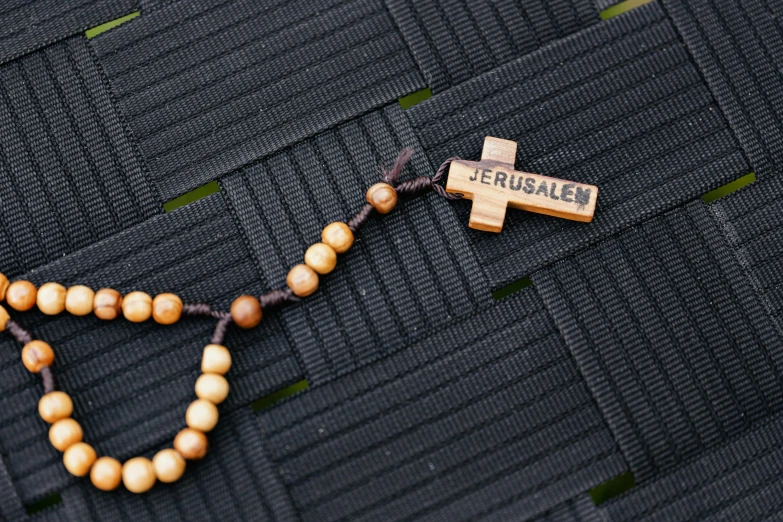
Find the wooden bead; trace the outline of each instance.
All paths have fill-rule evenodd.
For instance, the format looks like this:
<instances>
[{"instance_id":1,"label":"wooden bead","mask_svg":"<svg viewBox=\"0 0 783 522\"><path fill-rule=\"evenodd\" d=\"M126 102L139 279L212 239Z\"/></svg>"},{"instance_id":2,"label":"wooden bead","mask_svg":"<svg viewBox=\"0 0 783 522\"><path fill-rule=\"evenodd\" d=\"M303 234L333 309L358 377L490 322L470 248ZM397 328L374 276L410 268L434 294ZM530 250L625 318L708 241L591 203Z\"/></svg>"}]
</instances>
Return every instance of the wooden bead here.
<instances>
[{"instance_id":1,"label":"wooden bead","mask_svg":"<svg viewBox=\"0 0 783 522\"><path fill-rule=\"evenodd\" d=\"M377 183L368 189L366 196L367 202L371 204L378 213L382 214L386 214L392 211L397 204L398 196L396 190L390 185L386 183Z\"/></svg>"},{"instance_id":2,"label":"wooden bead","mask_svg":"<svg viewBox=\"0 0 783 522\"><path fill-rule=\"evenodd\" d=\"M21 356L22 361L27 370L33 373L39 373L45 367L51 366L54 361L55 357L54 353L50 345L45 342L38 340L33 340L25 345L22 351Z\"/></svg>"},{"instance_id":3,"label":"wooden bead","mask_svg":"<svg viewBox=\"0 0 783 522\"><path fill-rule=\"evenodd\" d=\"M322 275L330 273L336 267L337 258L336 251L330 246L324 243L316 243L308 248L304 256L305 264L311 268L317 273Z\"/></svg>"},{"instance_id":4,"label":"wooden bead","mask_svg":"<svg viewBox=\"0 0 783 522\"><path fill-rule=\"evenodd\" d=\"M58 283L49 282L42 285L38 290L36 299L39 310L46 315L56 315L62 312L65 308L66 290L64 286Z\"/></svg>"},{"instance_id":5,"label":"wooden bead","mask_svg":"<svg viewBox=\"0 0 783 522\"><path fill-rule=\"evenodd\" d=\"M7 324L10 319L10 316L7 311L4 307L0 306L0 332L5 331Z\"/></svg>"},{"instance_id":6,"label":"wooden bead","mask_svg":"<svg viewBox=\"0 0 783 522\"><path fill-rule=\"evenodd\" d=\"M229 385L227 381L222 375L214 373L207 373L200 376L197 380L195 386L196 395L200 398L211 402L215 404L219 404L225 400L229 393Z\"/></svg>"},{"instance_id":7,"label":"wooden bead","mask_svg":"<svg viewBox=\"0 0 783 522\"><path fill-rule=\"evenodd\" d=\"M233 302L230 309L233 322L239 327L247 329L252 328L258 325L262 319L263 313L258 299L252 296L247 295L243 295L236 298Z\"/></svg>"},{"instance_id":8,"label":"wooden bead","mask_svg":"<svg viewBox=\"0 0 783 522\"><path fill-rule=\"evenodd\" d=\"M71 398L65 393L61 391L55 391L46 394L40 399L38 408L41 418L48 423L53 423L61 419L70 417L73 411L73 404Z\"/></svg>"},{"instance_id":9,"label":"wooden bead","mask_svg":"<svg viewBox=\"0 0 783 522\"><path fill-rule=\"evenodd\" d=\"M93 465L90 472L90 478L94 486L99 489L105 491L113 491L120 485L122 478L122 464L117 460L110 457L100 457Z\"/></svg>"},{"instance_id":10,"label":"wooden bead","mask_svg":"<svg viewBox=\"0 0 783 522\"><path fill-rule=\"evenodd\" d=\"M145 321L149 319L152 313L152 298L146 293L138 291L134 291L126 295L122 301L122 308L123 314L127 320L137 323Z\"/></svg>"},{"instance_id":11,"label":"wooden bead","mask_svg":"<svg viewBox=\"0 0 783 522\"><path fill-rule=\"evenodd\" d=\"M180 479L184 473L186 466L186 461L175 449L165 449L158 452L154 457L152 462L157 479L162 482L167 483L173 483Z\"/></svg>"},{"instance_id":12,"label":"wooden bead","mask_svg":"<svg viewBox=\"0 0 783 522\"><path fill-rule=\"evenodd\" d=\"M185 428L178 433L174 440L174 447L186 460L200 460L206 455L208 447L208 440L205 434L199 431L189 428Z\"/></svg>"},{"instance_id":13,"label":"wooden bead","mask_svg":"<svg viewBox=\"0 0 783 522\"><path fill-rule=\"evenodd\" d=\"M93 305L95 296L95 292L88 287L82 285L78 285L69 288L66 293L65 304L65 309L70 313L76 316L85 316L90 314L93 310Z\"/></svg>"},{"instance_id":14,"label":"wooden bead","mask_svg":"<svg viewBox=\"0 0 783 522\"><path fill-rule=\"evenodd\" d=\"M136 457L126 461L122 468L122 479L126 489L134 493L142 493L147 491L153 487L156 481L156 477L153 465L151 461L144 457Z\"/></svg>"},{"instance_id":15,"label":"wooden bead","mask_svg":"<svg viewBox=\"0 0 783 522\"><path fill-rule=\"evenodd\" d=\"M219 415L217 407L210 401L202 399L197 399L190 404L186 411L186 424L191 428L205 433L211 431L217 424Z\"/></svg>"},{"instance_id":16,"label":"wooden bead","mask_svg":"<svg viewBox=\"0 0 783 522\"><path fill-rule=\"evenodd\" d=\"M345 223L339 222L333 222L324 228L321 235L322 242L330 246L338 253L343 253L350 249L354 242L354 235L350 228Z\"/></svg>"},{"instance_id":17,"label":"wooden bead","mask_svg":"<svg viewBox=\"0 0 783 522\"><path fill-rule=\"evenodd\" d=\"M49 431L49 439L53 447L59 451L63 452L73 445L83 440L83 432L78 422L71 418L64 418L53 423Z\"/></svg>"},{"instance_id":18,"label":"wooden bead","mask_svg":"<svg viewBox=\"0 0 783 522\"><path fill-rule=\"evenodd\" d=\"M122 303L122 297L120 293L113 289L104 288L99 290L95 295L93 305L95 315L99 318L105 320L113 320L119 315Z\"/></svg>"},{"instance_id":19,"label":"wooden bead","mask_svg":"<svg viewBox=\"0 0 783 522\"><path fill-rule=\"evenodd\" d=\"M300 264L293 267L289 272L286 279L287 284L296 296L302 297L306 297L312 294L317 290L319 283L319 278L317 273L311 268L304 264Z\"/></svg>"},{"instance_id":20,"label":"wooden bead","mask_svg":"<svg viewBox=\"0 0 783 522\"><path fill-rule=\"evenodd\" d=\"M6 302L14 309L18 311L27 311L33 308L36 302L37 291L35 286L31 282L22 280L23 281L16 281L10 284L6 292Z\"/></svg>"},{"instance_id":21,"label":"wooden bead","mask_svg":"<svg viewBox=\"0 0 783 522\"><path fill-rule=\"evenodd\" d=\"M170 293L164 293L156 296L152 302L152 315L154 320L159 324L168 325L175 323L180 319L182 312L183 305L182 301L177 295Z\"/></svg>"},{"instance_id":22,"label":"wooden bead","mask_svg":"<svg viewBox=\"0 0 783 522\"><path fill-rule=\"evenodd\" d=\"M232 362L232 358L230 353L226 347L218 344L209 344L204 348L201 369L202 373L215 373L223 375L230 369Z\"/></svg>"},{"instance_id":23,"label":"wooden bead","mask_svg":"<svg viewBox=\"0 0 783 522\"><path fill-rule=\"evenodd\" d=\"M0 302L1 302L5 299L6 293L7 290L9 285L9 281L5 275L1 273L0 274Z\"/></svg>"},{"instance_id":24,"label":"wooden bead","mask_svg":"<svg viewBox=\"0 0 783 522\"><path fill-rule=\"evenodd\" d=\"M83 442L77 442L65 450L63 457L63 461L66 468L71 474L78 477L82 477L88 474L93 464L97 460L97 455L95 451L90 445Z\"/></svg>"}]
</instances>

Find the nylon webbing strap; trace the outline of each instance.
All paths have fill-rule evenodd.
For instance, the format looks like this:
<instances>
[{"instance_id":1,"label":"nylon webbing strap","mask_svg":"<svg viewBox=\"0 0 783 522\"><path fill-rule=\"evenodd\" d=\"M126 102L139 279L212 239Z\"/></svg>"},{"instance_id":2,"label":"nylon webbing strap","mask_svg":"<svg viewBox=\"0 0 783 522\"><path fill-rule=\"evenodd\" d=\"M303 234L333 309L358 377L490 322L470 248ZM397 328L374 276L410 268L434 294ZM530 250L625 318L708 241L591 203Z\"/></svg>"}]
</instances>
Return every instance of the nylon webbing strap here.
<instances>
[{"instance_id":1,"label":"nylon webbing strap","mask_svg":"<svg viewBox=\"0 0 783 522\"><path fill-rule=\"evenodd\" d=\"M154 215L160 208L134 147L131 143L83 37L78 36L0 67L0 200L3 204L0 219L0 264L4 273L11 277L115 234Z\"/></svg>"},{"instance_id":2,"label":"nylon webbing strap","mask_svg":"<svg viewBox=\"0 0 783 522\"><path fill-rule=\"evenodd\" d=\"M138 5L138 0L87 0L73 1L51 0L4 0L0 9L0 64L51 44L68 37L135 11Z\"/></svg>"},{"instance_id":3,"label":"nylon webbing strap","mask_svg":"<svg viewBox=\"0 0 783 522\"><path fill-rule=\"evenodd\" d=\"M757 174L764 176L779 172L783 167L783 45L783 27L780 22L783 12L783 4L777 1L755 0L729 1L701 0L664 0L665 5L694 57L751 161Z\"/></svg>"},{"instance_id":4,"label":"nylon webbing strap","mask_svg":"<svg viewBox=\"0 0 783 522\"><path fill-rule=\"evenodd\" d=\"M286 522L296 520L277 473L270 465L252 412L245 408L222 417L218 426L210 435L209 457L198 463L189 462L187 471L175 487L158 486L144 495L133 494L122 489L107 494L82 481L62 492L63 503L71 502L70 511L71 520L150 521L165 521L176 520L192 522L226 520L269 522Z\"/></svg>"},{"instance_id":5,"label":"nylon webbing strap","mask_svg":"<svg viewBox=\"0 0 783 522\"><path fill-rule=\"evenodd\" d=\"M734 248L740 264L747 269L750 278L768 312L774 317L777 327L783 332L783 250L783 177L779 175L760 181L729 197L716 201L710 208L720 223L728 241Z\"/></svg>"},{"instance_id":6,"label":"nylon webbing strap","mask_svg":"<svg viewBox=\"0 0 783 522\"><path fill-rule=\"evenodd\" d=\"M386 3L423 73L427 84L436 93L479 75L513 59L531 52L552 41L566 36L599 21L598 13L591 0L551 0L542 2L506 0L386 0Z\"/></svg>"},{"instance_id":7,"label":"nylon webbing strap","mask_svg":"<svg viewBox=\"0 0 783 522\"><path fill-rule=\"evenodd\" d=\"M613 522L695 520L780 520L783 516L783 479L780 470L783 459L783 423L779 416L770 422L704 456L697 461L657 481L633 490L631 494L601 506L605 519Z\"/></svg>"},{"instance_id":8,"label":"nylon webbing strap","mask_svg":"<svg viewBox=\"0 0 783 522\"><path fill-rule=\"evenodd\" d=\"M577 497L569 500L558 506L537 517L529 519L532 521L539 522L608 522L603 517L602 512L598 510L586 492Z\"/></svg>"},{"instance_id":9,"label":"nylon webbing strap","mask_svg":"<svg viewBox=\"0 0 783 522\"><path fill-rule=\"evenodd\" d=\"M172 198L330 126L386 104L423 87L423 81L417 67L381 0L308 0L259 2L250 0L181 2L154 11L95 39L95 46L165 199Z\"/></svg>"},{"instance_id":10,"label":"nylon webbing strap","mask_svg":"<svg viewBox=\"0 0 783 522\"><path fill-rule=\"evenodd\" d=\"M432 194L425 197L403 198L395 212L381 218L373 218L360 230L355 246L341 258L335 271L320 280L320 288L305 304L282 312L289 337L299 350L311 384L318 384L400 348L454 318L464 316L491 302L490 292L466 241L464 229L456 220L445 200ZM221 182L269 287L283 287L288 269L301 262L306 247L320 240L321 229L332 221L345 221L363 205L367 188L380 180L381 164L391 165L400 149L411 146L417 152L403 174L405 179L418 176L432 176L432 172L398 105L394 105L328 131L227 178Z\"/></svg>"},{"instance_id":11,"label":"nylon webbing strap","mask_svg":"<svg viewBox=\"0 0 783 522\"><path fill-rule=\"evenodd\" d=\"M468 235L493 287L499 286L529 274L535 269L650 216L694 198L747 172L749 167L723 117L672 26L657 4L650 4L582 31L577 38L565 39L451 89L406 111L434 167L450 156L479 159L484 135L502 136L518 142L517 166L527 171L598 185L600 190L595 220L588 225L520 211L508 211L502 235L471 231ZM470 202L455 204L461 222L467 225Z\"/></svg>"},{"instance_id":12,"label":"nylon webbing strap","mask_svg":"<svg viewBox=\"0 0 783 522\"><path fill-rule=\"evenodd\" d=\"M100 454L126 459L160 444L170 444L175 433L184 426L183 413L193 397L193 385L200 371L201 353L214 328L214 320L186 318L169 327L153 323L133 324L123 319L106 323L92 316L77 318L67 315L45 318L36 312L27 312L19 320L37 337L50 343L57 352L57 379L73 398L80 423ZM160 292L176 292L185 302L206 302L226 311L232 299L243 292L258 294L266 290L219 193L179 210L152 219L132 229L26 275L37 284L56 280L67 286L81 282L93 288L112 287L123 293L140 289L154 295ZM25 503L52 492L75 480L63 468L60 454L48 443L46 424L39 418L36 406L41 393L39 376L29 374L19 360L20 345L4 335L0 344L0 442L7 457L8 469ZM231 377L232 394L221 407L222 414L302 379L302 372L288 341L278 314L268 314L263 327L247 333L232 328L225 342L235 357Z\"/></svg>"},{"instance_id":13,"label":"nylon webbing strap","mask_svg":"<svg viewBox=\"0 0 783 522\"><path fill-rule=\"evenodd\" d=\"M24 508L21 502L12 479L7 469L6 460L0 452L0 520L16 520L24 518L25 512Z\"/></svg>"},{"instance_id":14,"label":"nylon webbing strap","mask_svg":"<svg viewBox=\"0 0 783 522\"><path fill-rule=\"evenodd\" d=\"M783 348L773 326L703 203L699 201L657 218L534 275L534 281L565 338L639 482L650 480L750 427L755 422L783 409Z\"/></svg>"},{"instance_id":15,"label":"nylon webbing strap","mask_svg":"<svg viewBox=\"0 0 783 522\"><path fill-rule=\"evenodd\" d=\"M317 388L260 414L259 420L272 455L302 521L371 520L499 520L522 519L547 511L627 469L579 371L534 289L529 289L469 318L430 333L430 337L344 377Z\"/></svg>"}]
</instances>

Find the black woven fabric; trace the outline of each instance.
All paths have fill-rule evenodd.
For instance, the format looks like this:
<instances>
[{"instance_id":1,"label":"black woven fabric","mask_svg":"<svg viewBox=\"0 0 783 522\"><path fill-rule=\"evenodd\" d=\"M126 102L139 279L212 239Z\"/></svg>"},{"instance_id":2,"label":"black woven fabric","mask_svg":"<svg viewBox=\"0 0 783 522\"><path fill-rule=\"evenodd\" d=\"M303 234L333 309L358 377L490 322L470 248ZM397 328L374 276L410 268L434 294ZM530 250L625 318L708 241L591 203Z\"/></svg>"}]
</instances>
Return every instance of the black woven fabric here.
<instances>
[{"instance_id":1,"label":"black woven fabric","mask_svg":"<svg viewBox=\"0 0 783 522\"><path fill-rule=\"evenodd\" d=\"M180 2L158 10L96 38L94 43L164 197L171 198L344 120L354 117L423 87L423 80L381 0L310 0L262 2L213 0L204 2Z\"/></svg>"},{"instance_id":2,"label":"black woven fabric","mask_svg":"<svg viewBox=\"0 0 783 522\"><path fill-rule=\"evenodd\" d=\"M767 310L772 315L779 330L783 332L783 273L781 261L783 250L783 231L780 226L783 219L783 178L777 176L756 183L729 197L716 202L710 207L734 250L740 264L747 269L748 275Z\"/></svg>"},{"instance_id":3,"label":"black woven fabric","mask_svg":"<svg viewBox=\"0 0 783 522\"><path fill-rule=\"evenodd\" d=\"M726 444L689 465L658 481L633 491L633 495L627 495L600 508L605 519L620 522L627 521L744 520L780 520L783 516L783 482L780 471L783 454L783 421L779 417L740 438Z\"/></svg>"},{"instance_id":4,"label":"black woven fabric","mask_svg":"<svg viewBox=\"0 0 783 522\"><path fill-rule=\"evenodd\" d=\"M574 362L535 291L529 287L525 292L439 331L432 331L428 338L343 378L313 390L258 416L262 429L298 514L303 521L370 520L435 520L442 521L523 519L541 513L622 472L626 466Z\"/></svg>"},{"instance_id":5,"label":"black woven fabric","mask_svg":"<svg viewBox=\"0 0 783 522\"><path fill-rule=\"evenodd\" d=\"M600 186L595 220L589 225L518 211L509 211L502 235L471 231L468 235L491 284L496 287L527 275L544 264L573 253L600 238L698 196L749 171L749 167L729 127L659 5L650 4L579 33L579 38L563 40L454 88L406 111L434 167L451 155L478 160L485 135L500 136L518 141L517 168ZM470 202L455 205L461 222L467 225Z\"/></svg>"},{"instance_id":6,"label":"black woven fabric","mask_svg":"<svg viewBox=\"0 0 783 522\"><path fill-rule=\"evenodd\" d=\"M136 10L140 0L76 0L72 1L52 0L5 0L0 8L0 64L89 29L128 14Z\"/></svg>"},{"instance_id":7,"label":"black woven fabric","mask_svg":"<svg viewBox=\"0 0 783 522\"><path fill-rule=\"evenodd\" d=\"M588 495L584 493L577 498L569 500L537 517L530 519L536 522L604 522L603 514L596 507Z\"/></svg>"},{"instance_id":8,"label":"black woven fabric","mask_svg":"<svg viewBox=\"0 0 783 522\"><path fill-rule=\"evenodd\" d=\"M428 86L436 93L475 77L513 59L531 52L555 40L566 36L597 22L600 18L591 0L555 0L549 1L525 0L386 0L387 5L422 71Z\"/></svg>"},{"instance_id":9,"label":"black woven fabric","mask_svg":"<svg viewBox=\"0 0 783 522\"><path fill-rule=\"evenodd\" d=\"M113 105L105 83L82 36L52 46L0 67L0 202L0 265L5 274L13 276L108 237L149 218L161 211L159 201L117 110Z\"/></svg>"},{"instance_id":10,"label":"black woven fabric","mask_svg":"<svg viewBox=\"0 0 783 522\"><path fill-rule=\"evenodd\" d=\"M307 299L307 305L283 312L285 326L301 357L311 384L317 384L351 370L426 335L450 319L467 315L491 300L489 290L465 238L464 230L456 221L445 200L433 195L404 200L398 213L371 220L361 231L357 245L338 261L338 269L323 281L317 294ZM367 188L380 180L382 162L389 166L403 146L418 150L403 177L431 176L426 158L421 152L399 107L395 106L367 115L307 141L227 178L221 182L269 288L283 287L289 267L300 263L306 247L318 241L323 226L333 221L346 221L362 206Z\"/></svg>"},{"instance_id":11,"label":"black woven fabric","mask_svg":"<svg viewBox=\"0 0 783 522\"><path fill-rule=\"evenodd\" d=\"M677 466L783 408L783 349L777 332L701 201L655 219L533 276L535 281L564 336L630 464L637 481L646 481Z\"/></svg>"},{"instance_id":12,"label":"black woven fabric","mask_svg":"<svg viewBox=\"0 0 783 522\"><path fill-rule=\"evenodd\" d=\"M783 80L783 26L780 21L783 16L783 4L777 1L757 0L727 1L703 0L663 0L666 6L700 68L748 155L759 177L779 172L783 166L783 98L781 87Z\"/></svg>"},{"instance_id":13,"label":"black woven fabric","mask_svg":"<svg viewBox=\"0 0 783 522\"><path fill-rule=\"evenodd\" d=\"M29 311L22 321L37 337L50 343L58 350L55 371L62 386L73 398L76 411L88 437L101 453L127 458L169 441L184 425L183 412L193 396L193 384L199 373L201 349L208 343L215 323L208 319L185 319L168 328L150 323L135 325L123 320L107 324L94 317L77 318L64 316L48 319ZM151 293L175 291L187 302L207 302L224 311L237 294L264 292L249 254L223 202L223 196L217 194L178 211L148 221L139 226L26 275L37 284L54 279L66 285L78 283L97 288L110 286L124 293L138 289ZM58 453L48 442L46 425L38 416L36 406L41 390L40 379L26 371L19 361L20 345L5 336L0 346L0 453L7 455L8 470L24 503L29 503L75 480L64 470ZM300 380L303 374L277 316L266 317L264 328L248 332L231 331L226 343L233 350L232 394L221 410L228 411Z\"/></svg>"}]
</instances>

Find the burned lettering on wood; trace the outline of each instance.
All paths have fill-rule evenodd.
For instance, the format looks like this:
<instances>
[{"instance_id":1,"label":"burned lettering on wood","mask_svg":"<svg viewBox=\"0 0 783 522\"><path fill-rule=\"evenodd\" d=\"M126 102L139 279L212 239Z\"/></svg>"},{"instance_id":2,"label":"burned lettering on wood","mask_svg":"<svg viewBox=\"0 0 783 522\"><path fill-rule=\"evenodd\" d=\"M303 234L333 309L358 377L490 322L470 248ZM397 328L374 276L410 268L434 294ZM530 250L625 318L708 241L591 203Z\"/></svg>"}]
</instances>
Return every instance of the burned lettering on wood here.
<instances>
[{"instance_id":1,"label":"burned lettering on wood","mask_svg":"<svg viewBox=\"0 0 783 522\"><path fill-rule=\"evenodd\" d=\"M453 161L449 168L449 176L446 188L447 192L463 194L465 198L473 201L469 224L471 228L493 232L501 232L507 206L577 221L588 222L592 220L596 205L598 190L595 186L514 170L517 142L487 136L480 161Z\"/></svg>"}]
</instances>

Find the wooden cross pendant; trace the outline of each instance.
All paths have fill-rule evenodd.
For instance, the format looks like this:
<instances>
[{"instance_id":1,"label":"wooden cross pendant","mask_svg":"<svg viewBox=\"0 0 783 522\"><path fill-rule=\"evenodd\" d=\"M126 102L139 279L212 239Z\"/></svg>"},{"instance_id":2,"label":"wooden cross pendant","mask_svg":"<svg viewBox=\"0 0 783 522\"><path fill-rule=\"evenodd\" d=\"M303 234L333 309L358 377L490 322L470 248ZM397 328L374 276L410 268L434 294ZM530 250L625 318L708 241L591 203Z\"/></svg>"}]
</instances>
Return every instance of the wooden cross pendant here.
<instances>
[{"instance_id":1,"label":"wooden cross pendant","mask_svg":"<svg viewBox=\"0 0 783 522\"><path fill-rule=\"evenodd\" d=\"M450 164L446 191L450 193L462 193L465 198L473 201L469 224L470 228L497 233L502 230L507 206L529 211L587 223L592 220L597 200L598 187L514 170L517 142L486 136L480 161L454 161Z\"/></svg>"}]
</instances>

